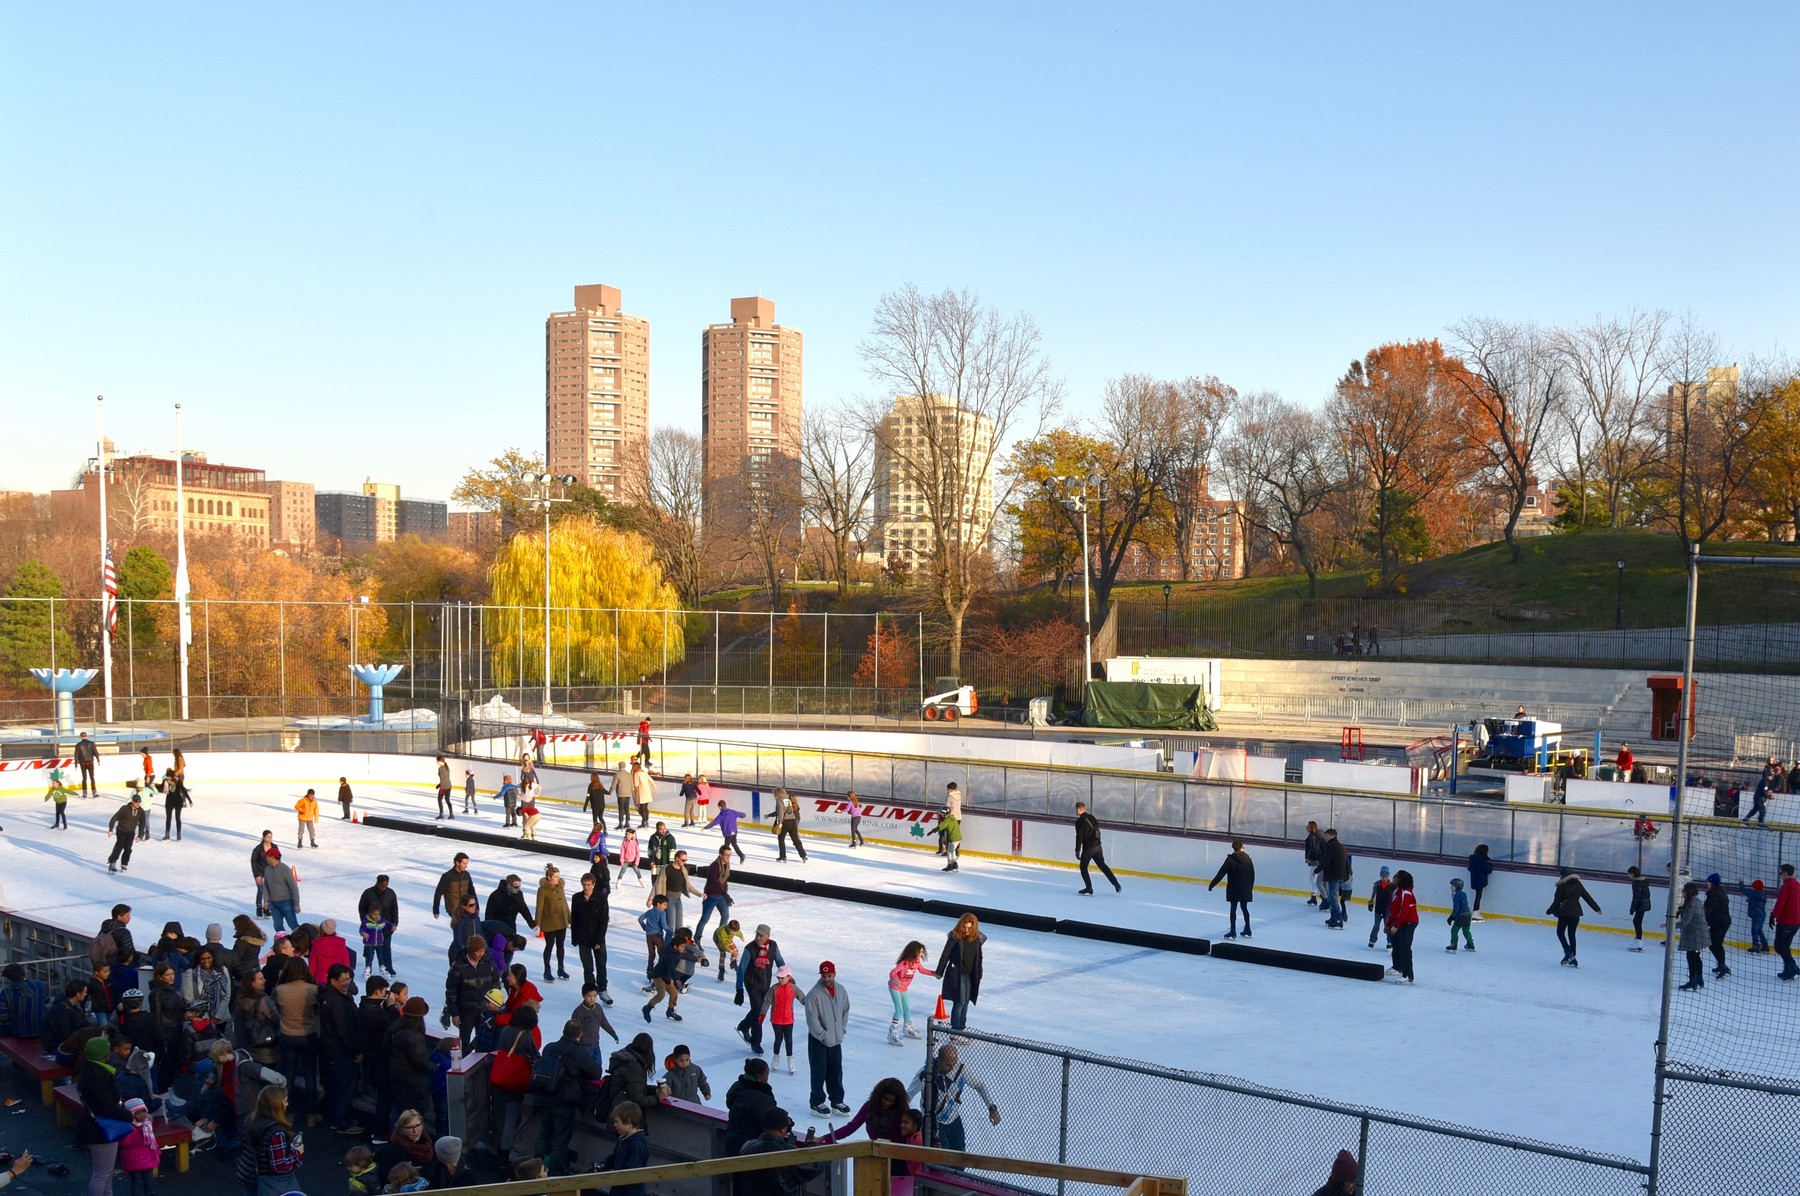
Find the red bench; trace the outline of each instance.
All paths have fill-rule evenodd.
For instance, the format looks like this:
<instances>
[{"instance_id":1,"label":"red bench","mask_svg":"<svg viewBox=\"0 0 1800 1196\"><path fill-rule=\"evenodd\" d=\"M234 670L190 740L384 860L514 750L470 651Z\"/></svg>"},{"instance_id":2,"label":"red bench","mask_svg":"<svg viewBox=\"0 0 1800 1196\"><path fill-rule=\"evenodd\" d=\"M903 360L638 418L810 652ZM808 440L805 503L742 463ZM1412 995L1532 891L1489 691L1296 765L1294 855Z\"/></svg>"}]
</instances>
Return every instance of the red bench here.
<instances>
[{"instance_id":1,"label":"red bench","mask_svg":"<svg viewBox=\"0 0 1800 1196\"><path fill-rule=\"evenodd\" d=\"M42 1103L49 1107L53 1102L52 1092L57 1082L73 1077L73 1070L57 1063L53 1057L46 1057L40 1040L28 1038L6 1037L0 1039L0 1052L39 1082Z\"/></svg>"},{"instance_id":2,"label":"red bench","mask_svg":"<svg viewBox=\"0 0 1800 1196\"><path fill-rule=\"evenodd\" d=\"M154 1119L152 1125L159 1147L166 1148L173 1146L176 1150L176 1168L179 1173L186 1173L189 1169L192 1132L189 1127L172 1124L160 1116ZM69 1125L72 1119L71 1115L81 1110L83 1105L77 1086L73 1084L64 1084L53 1088L58 1124Z\"/></svg>"}]
</instances>

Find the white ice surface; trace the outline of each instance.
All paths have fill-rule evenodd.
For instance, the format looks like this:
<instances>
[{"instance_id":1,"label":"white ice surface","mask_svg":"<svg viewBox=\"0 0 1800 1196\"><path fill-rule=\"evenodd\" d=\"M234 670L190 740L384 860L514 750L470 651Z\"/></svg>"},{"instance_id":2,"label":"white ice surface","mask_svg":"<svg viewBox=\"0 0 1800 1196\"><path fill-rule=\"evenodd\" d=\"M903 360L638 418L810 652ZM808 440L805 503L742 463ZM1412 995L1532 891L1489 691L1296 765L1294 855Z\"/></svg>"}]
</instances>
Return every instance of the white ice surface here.
<instances>
[{"instance_id":1,"label":"white ice surface","mask_svg":"<svg viewBox=\"0 0 1800 1196\"><path fill-rule=\"evenodd\" d=\"M1345 980L990 926L983 995L970 1026L1173 1066L1242 1077L1263 1084L1641 1159L1648 1149L1660 949L1631 954L1618 934L1584 934L1580 970L1565 969L1551 928L1491 921L1475 925L1478 954L1446 954L1443 916L1426 913L1417 942L1417 986ZM402 977L439 1012L449 922L431 922L429 899L453 852L468 849L482 899L508 871L526 876L529 899L546 857L336 822L336 802L321 801L320 848L291 851L294 801L308 785L332 794L331 776L296 776L291 784L234 785L228 797L202 793L181 842L162 843L160 810L127 875L107 875L104 827L118 800L71 801L69 831L49 830L49 807L29 798L0 803L0 872L8 905L87 933L118 900L131 904L140 945L173 918L198 939L207 925L250 910L249 847L267 826L301 875L303 920L334 916L353 938L356 897L379 870L391 874L402 905L394 956ZM835 839L810 839L810 862L775 865L767 827L744 823L749 870L778 868L811 878L1095 921L1119 919L1176 933L1216 936L1224 931L1222 888L1122 875L1125 892L1078 896L1074 871L967 857L960 872L946 875L931 852L874 846L852 851ZM847 1098L854 1108L878 1078L917 1070L923 1050L885 1045L890 1009L884 976L905 941L919 938L936 958L949 921L734 885L734 914L747 930L767 920L796 974L810 983L821 959L833 959L852 999L852 1035L845 1054ZM626 1038L647 1027L661 1052L681 1040L709 1073L719 1106L744 1057L729 986L699 975L677 1025L660 1014L648 1028L639 1014L642 938L632 921L643 898L629 879L614 890L610 959L613 1023ZM1366 882L1382 861L1358 856L1359 894L1348 931L1330 931L1302 899L1258 894L1255 945L1385 961L1367 946ZM434 802L429 788L362 784L358 809L430 821ZM585 811L546 803L539 837L581 843L589 824ZM807 1124L804 1023L796 1076L774 1075L776 1095ZM580 968L570 949L571 982L543 985L550 1020L578 1002ZM715 834L676 830L697 863L713 857ZM915 1018L929 1016L937 987L923 976L913 984ZM498 804L484 797L478 825L497 830ZM576 861L557 859L575 892ZM541 955L529 948L523 957L540 978Z\"/></svg>"}]
</instances>

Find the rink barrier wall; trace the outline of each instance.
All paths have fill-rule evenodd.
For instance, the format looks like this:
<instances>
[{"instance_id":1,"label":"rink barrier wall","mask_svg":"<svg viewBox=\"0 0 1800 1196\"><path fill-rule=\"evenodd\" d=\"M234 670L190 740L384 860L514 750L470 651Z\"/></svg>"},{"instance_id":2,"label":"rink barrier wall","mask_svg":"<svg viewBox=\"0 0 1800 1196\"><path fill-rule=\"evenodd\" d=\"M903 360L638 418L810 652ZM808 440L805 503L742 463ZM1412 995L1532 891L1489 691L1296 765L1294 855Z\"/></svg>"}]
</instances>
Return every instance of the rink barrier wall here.
<instances>
[{"instance_id":1,"label":"rink barrier wall","mask_svg":"<svg viewBox=\"0 0 1800 1196\"><path fill-rule=\"evenodd\" d=\"M434 809L435 757L373 753L197 752L188 755L190 783L200 801L235 783L292 782L295 799L309 786L319 790L322 806L330 807L338 776L346 776L353 786L418 792L421 810ZM1121 876L1205 883L1212 878L1230 847L1225 833L1115 826L1102 817L1109 860ZM1072 823L1059 818L1008 814L971 807L965 809L964 864L990 858L1074 870ZM1468 878L1463 860L1363 850L1352 845L1356 874L1350 913L1354 924L1382 863L1413 871L1421 912L1448 913L1450 877ZM1498 859L1481 911L1484 916L1546 926L1555 924L1545 913L1556 879L1555 869ZM1307 895L1312 877L1297 843L1245 836L1258 869L1257 892L1267 895ZM927 806L896 802L874 807L887 815L863 818L862 833L871 843L930 851L935 845L935 813ZM1605 913L1584 918L1582 929L1630 934L1629 885L1613 877L1584 874L1585 883ZM473 770L482 801L491 801L505 773L517 773L516 762L444 753L457 783L452 797L460 809L462 772ZM806 837L846 837L848 817L817 809L836 806L835 796L795 790L807 803L800 830ZM584 804L588 770L546 766L540 771L545 801L564 806ZM1643 867L1656 889L1644 936L1659 939L1668 886L1656 877L1667 861L1666 846L1646 852ZM42 799L44 781L39 769L0 773L0 798ZM1800 856L1783 845L1786 833L1746 831L1733 851L1759 850L1773 859ZM102 757L99 780L122 802L122 778L141 776L135 757ZM652 819L679 819L678 779L658 781ZM751 786L715 782L714 794L729 797L734 808L748 812ZM740 833L747 839L769 834L769 791L763 790L763 821L744 820ZM1726 859L1695 870L1730 872L1733 880L1743 863ZM517 847L519 839L499 835L496 845ZM767 887L785 888L784 877L775 875ZM215 762L229 760L229 775L222 775ZM1774 877L1773 862L1758 872ZM1765 863L1761 856L1749 856L1752 866ZM1431 803L1405 802L1418 811ZM1734 930L1747 922L1734 917ZM8 785L16 777L26 785Z\"/></svg>"},{"instance_id":2,"label":"rink barrier wall","mask_svg":"<svg viewBox=\"0 0 1800 1196\"><path fill-rule=\"evenodd\" d=\"M1215 958L1341 978L1380 982L1385 978L1386 968L1381 962L1316 956L1298 952L1259 947L1235 942L1219 942L1212 946L1211 955Z\"/></svg>"}]
</instances>

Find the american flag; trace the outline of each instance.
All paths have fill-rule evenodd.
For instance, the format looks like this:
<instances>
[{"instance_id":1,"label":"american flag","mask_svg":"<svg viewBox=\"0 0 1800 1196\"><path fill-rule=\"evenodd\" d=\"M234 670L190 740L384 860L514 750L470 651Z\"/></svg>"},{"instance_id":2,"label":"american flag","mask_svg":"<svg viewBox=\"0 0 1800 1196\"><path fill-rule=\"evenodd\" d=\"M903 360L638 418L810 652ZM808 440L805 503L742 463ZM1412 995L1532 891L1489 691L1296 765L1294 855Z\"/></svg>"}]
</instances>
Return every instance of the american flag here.
<instances>
[{"instance_id":1,"label":"american flag","mask_svg":"<svg viewBox=\"0 0 1800 1196\"><path fill-rule=\"evenodd\" d=\"M103 570L103 590L105 601L106 632L109 639L116 635L118 596L118 581L112 553L108 544L105 552Z\"/></svg>"}]
</instances>

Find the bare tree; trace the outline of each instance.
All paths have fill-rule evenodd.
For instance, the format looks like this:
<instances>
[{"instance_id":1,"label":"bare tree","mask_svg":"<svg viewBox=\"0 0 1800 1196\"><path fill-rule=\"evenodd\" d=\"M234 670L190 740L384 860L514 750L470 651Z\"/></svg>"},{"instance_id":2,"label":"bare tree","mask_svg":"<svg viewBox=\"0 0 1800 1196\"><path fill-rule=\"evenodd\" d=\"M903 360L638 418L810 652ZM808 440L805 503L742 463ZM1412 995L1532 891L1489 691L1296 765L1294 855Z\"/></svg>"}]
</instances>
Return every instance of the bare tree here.
<instances>
[{"instance_id":1,"label":"bare tree","mask_svg":"<svg viewBox=\"0 0 1800 1196\"><path fill-rule=\"evenodd\" d=\"M708 534L716 550L737 567L750 567L773 596L778 593L781 574L796 562L804 509L798 463L778 456L769 467L753 471L747 468L717 476L708 484Z\"/></svg>"},{"instance_id":2,"label":"bare tree","mask_svg":"<svg viewBox=\"0 0 1800 1196\"><path fill-rule=\"evenodd\" d=\"M1169 521L1177 555L1180 580L1192 581L1193 544L1201 519L1207 517L1206 504L1211 497L1209 479L1225 422L1239 398L1235 389L1210 374L1204 378L1196 376L1169 385L1162 393L1163 402L1155 437L1166 446L1160 487L1166 499ZM1224 565L1224 557L1215 557L1214 574Z\"/></svg>"},{"instance_id":3,"label":"bare tree","mask_svg":"<svg viewBox=\"0 0 1800 1196\"><path fill-rule=\"evenodd\" d=\"M1663 452L1656 433L1658 410L1668 370L1666 338L1670 315L1660 310L1650 313L1631 311L1625 318L1602 319L1555 334L1555 344L1566 365L1570 385L1564 420L1570 441L1569 472L1577 490L1581 522L1587 522L1586 504L1592 487L1597 487L1605 506L1609 526L1616 528L1625 524L1626 496L1658 467Z\"/></svg>"},{"instance_id":4,"label":"bare tree","mask_svg":"<svg viewBox=\"0 0 1800 1196\"><path fill-rule=\"evenodd\" d=\"M867 426L846 408L809 409L803 420L799 466L806 517L831 538L828 569L837 586L840 603L848 597L854 546L859 545L866 530L873 485L874 440Z\"/></svg>"},{"instance_id":5,"label":"bare tree","mask_svg":"<svg viewBox=\"0 0 1800 1196\"><path fill-rule=\"evenodd\" d=\"M1454 325L1449 332L1469 371L1454 376L1463 397L1462 424L1467 449L1485 464L1490 483L1508 511L1503 533L1515 565L1523 559L1515 530L1539 470L1549 457L1554 437L1553 417L1564 397L1566 363L1551 337L1532 323L1512 323L1489 317L1473 317Z\"/></svg>"},{"instance_id":6,"label":"bare tree","mask_svg":"<svg viewBox=\"0 0 1800 1196\"><path fill-rule=\"evenodd\" d=\"M882 296L861 352L871 376L898 397L892 419L870 412L878 456L888 461L890 474L907 486L934 538L927 570L931 594L949 622L949 671L960 676L963 623L990 570L986 566L994 520L1005 500L995 457L1030 421L1033 435L1056 408L1061 391L1040 351L1040 333L1029 315L1003 316L972 293L949 290L928 297L911 284Z\"/></svg>"},{"instance_id":7,"label":"bare tree","mask_svg":"<svg viewBox=\"0 0 1800 1196\"><path fill-rule=\"evenodd\" d=\"M1220 460L1246 529L1260 530L1278 546L1290 551L1308 578L1310 595L1316 596L1319 565L1315 516L1347 486L1346 461L1323 416L1261 391L1244 397L1234 411L1230 432L1220 448Z\"/></svg>"},{"instance_id":8,"label":"bare tree","mask_svg":"<svg viewBox=\"0 0 1800 1196\"><path fill-rule=\"evenodd\" d=\"M642 473L644 490L631 498L642 511L644 531L665 574L687 607L697 608L705 589L705 528L703 518L705 495L702 442L697 435L687 430L667 427L653 430L648 445L648 468Z\"/></svg>"},{"instance_id":9,"label":"bare tree","mask_svg":"<svg viewBox=\"0 0 1800 1196\"><path fill-rule=\"evenodd\" d=\"M1667 459L1661 471L1668 504L1664 514L1673 521L1685 547L1718 534L1749 495L1750 484L1769 451L1761 430L1776 408L1780 388L1786 377L1780 367L1753 362L1745 367L1720 365L1723 355L1717 339L1686 316L1669 333L1664 363L1670 383L1662 405Z\"/></svg>"}]
</instances>

